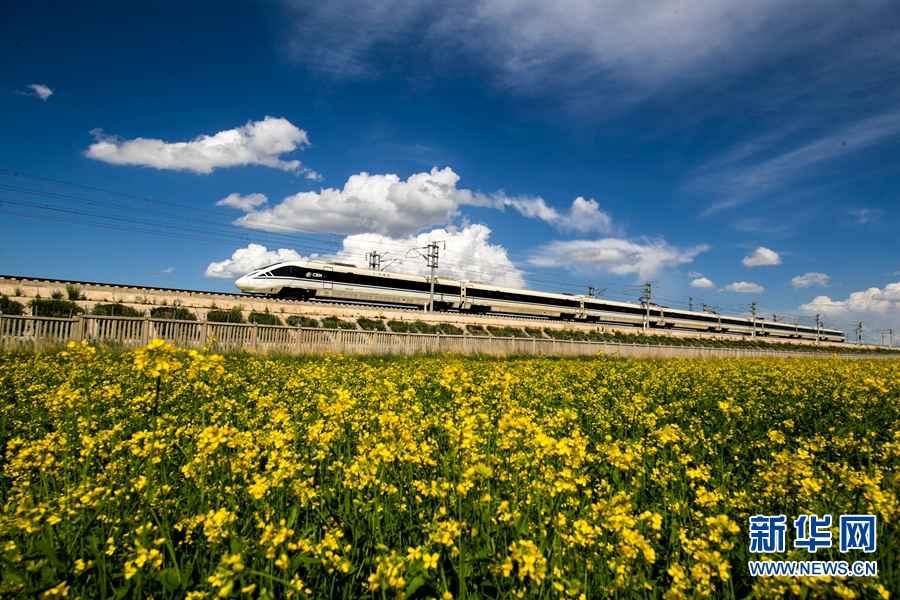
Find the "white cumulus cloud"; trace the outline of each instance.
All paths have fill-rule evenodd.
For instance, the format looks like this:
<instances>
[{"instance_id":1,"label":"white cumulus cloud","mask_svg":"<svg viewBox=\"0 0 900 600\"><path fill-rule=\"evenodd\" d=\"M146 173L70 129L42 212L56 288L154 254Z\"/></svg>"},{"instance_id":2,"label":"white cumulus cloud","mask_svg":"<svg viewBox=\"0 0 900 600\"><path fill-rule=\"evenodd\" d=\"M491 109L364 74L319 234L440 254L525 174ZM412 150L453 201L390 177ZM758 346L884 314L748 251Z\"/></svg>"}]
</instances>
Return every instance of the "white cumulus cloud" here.
<instances>
[{"instance_id":1,"label":"white cumulus cloud","mask_svg":"<svg viewBox=\"0 0 900 600\"><path fill-rule=\"evenodd\" d=\"M872 299L879 302L883 302L900 303L900 284L894 283L896 284L889 284L879 293L873 294Z\"/></svg>"},{"instance_id":2,"label":"white cumulus cloud","mask_svg":"<svg viewBox=\"0 0 900 600\"><path fill-rule=\"evenodd\" d=\"M456 214L459 205L492 206L494 202L482 194L456 187L459 177L449 166L441 170L435 167L430 172L413 174L404 182L396 174L372 175L365 172L350 176L342 189L326 188L316 192L302 192L288 197L274 207L250 212L235 222L247 228L287 230L308 230L344 234L375 233L391 237L402 237L411 235L427 227L445 223Z\"/></svg>"},{"instance_id":3,"label":"white cumulus cloud","mask_svg":"<svg viewBox=\"0 0 900 600\"><path fill-rule=\"evenodd\" d=\"M803 275L795 277L791 279L791 283L794 288L797 289L809 287L816 285L827 287L830 277L826 274L814 272L809 272Z\"/></svg>"},{"instance_id":4,"label":"white cumulus cloud","mask_svg":"<svg viewBox=\"0 0 900 600\"><path fill-rule=\"evenodd\" d=\"M569 269L592 268L620 275L635 273L642 278L651 276L666 267L671 267L692 262L696 255L709 249L708 245L701 245L689 248L676 248L659 239L640 238L633 240L614 238L605 238L596 240L555 241L538 248L533 256L528 259L531 264L542 267L561 267Z\"/></svg>"},{"instance_id":5,"label":"white cumulus cloud","mask_svg":"<svg viewBox=\"0 0 900 600\"><path fill-rule=\"evenodd\" d=\"M754 283L741 281L732 283L725 286L724 290L731 292L742 293L753 293L758 294L764 292L764 287Z\"/></svg>"},{"instance_id":6,"label":"white cumulus cloud","mask_svg":"<svg viewBox=\"0 0 900 600\"><path fill-rule=\"evenodd\" d=\"M816 297L810 302L799 306L800 311L808 315L818 314L833 319L846 321L863 322L865 330L870 332L881 329L897 328L897 322L900 317L900 282L886 284L884 288L872 287L864 291L852 292L846 300L832 300L829 296L821 295ZM880 341L871 334L866 338L870 341Z\"/></svg>"},{"instance_id":7,"label":"white cumulus cloud","mask_svg":"<svg viewBox=\"0 0 900 600\"><path fill-rule=\"evenodd\" d=\"M250 243L246 248L237 249L230 258L220 262L211 263L207 268L204 274L205 277L220 279L236 279L258 268L279 262L285 261L300 260L301 256L294 250L284 248L269 252L265 246Z\"/></svg>"},{"instance_id":8,"label":"white cumulus cloud","mask_svg":"<svg viewBox=\"0 0 900 600\"><path fill-rule=\"evenodd\" d=\"M209 135L202 135L188 142L167 142L157 139L138 138L131 140L123 140L115 136L105 135L99 128L92 131L96 140L85 152L85 156L112 164L143 166L169 170L210 173L217 168L251 165L260 165L304 174L311 179L321 178L318 174L302 166L299 160L282 161L279 156L309 145L307 132L294 126L286 119L267 116L261 121L251 121L243 126Z\"/></svg>"},{"instance_id":9,"label":"white cumulus cloud","mask_svg":"<svg viewBox=\"0 0 900 600\"><path fill-rule=\"evenodd\" d=\"M32 91L23 94L35 96L45 101L54 93L48 86L40 84L32 84L28 86Z\"/></svg>"},{"instance_id":10,"label":"white cumulus cloud","mask_svg":"<svg viewBox=\"0 0 900 600\"><path fill-rule=\"evenodd\" d=\"M519 197L511 198L502 196L503 204L514 208L526 217L540 219L556 227L562 231L576 231L583 234L593 230L602 233L608 233L612 231L612 220L610 216L599 208L599 204L595 200L579 197L574 200L571 207L567 213L561 213L554 208L547 205L542 197Z\"/></svg>"},{"instance_id":11,"label":"white cumulus cloud","mask_svg":"<svg viewBox=\"0 0 900 600\"><path fill-rule=\"evenodd\" d=\"M716 285L709 279L705 277L701 277L690 282L690 287L698 289L715 289Z\"/></svg>"},{"instance_id":12,"label":"white cumulus cloud","mask_svg":"<svg viewBox=\"0 0 900 600\"><path fill-rule=\"evenodd\" d=\"M524 280L521 273L508 258L507 251L501 246L488 243L491 231L487 226L476 224L460 229L453 228L437 229L416 235L409 235L395 238L375 233L356 234L344 238L342 248L333 254L302 256L292 249L281 249L269 251L263 246L254 243L235 251L230 259L210 264L205 273L206 278L235 279L263 266L287 260L315 259L327 262L339 262L363 267L367 265L366 254L373 251L389 255L383 258L383 266L391 259L400 259L385 267L389 271L423 275L431 274L424 259L410 250L423 247L433 241L442 241L446 243L446 249L441 245L439 252L439 267L436 274L458 279L477 280L512 287L524 288Z\"/></svg>"},{"instance_id":13,"label":"white cumulus cloud","mask_svg":"<svg viewBox=\"0 0 900 600\"><path fill-rule=\"evenodd\" d=\"M758 247L754 252L746 256L742 260L742 264L747 267L770 266L778 265L782 263L780 256L776 252L764 247Z\"/></svg>"},{"instance_id":14,"label":"white cumulus cloud","mask_svg":"<svg viewBox=\"0 0 900 600\"><path fill-rule=\"evenodd\" d=\"M459 229L451 227L437 229L419 234L393 238L379 234L370 233L348 236L344 241L342 250L336 253L334 260L364 266L366 252L390 252L392 258L400 258L401 264L393 263L387 270L423 275L431 274L425 260L414 252L407 254L410 249L423 247L433 241L446 241L446 249L441 245L439 251L439 266L437 274L458 279L475 280L521 289L525 284L521 273L509 259L505 247L488 243L491 231L486 225L475 224Z\"/></svg>"},{"instance_id":15,"label":"white cumulus cloud","mask_svg":"<svg viewBox=\"0 0 900 600\"><path fill-rule=\"evenodd\" d=\"M243 209L248 213L235 223L248 228L267 229L327 231L341 234L374 233L395 237L414 234L424 228L445 223L458 213L459 207L465 205L502 209L508 205L527 217L539 219L563 231L610 233L613 221L594 199L576 198L566 212L550 207L541 197L508 197L502 191L489 195L457 187L460 178L449 166L442 169L435 167L431 171L411 175L404 182L397 174L371 174L364 172L349 177L342 189L324 188L318 191L303 192L287 197L275 206L262 208L261 195L241 196L234 194L217 203Z\"/></svg>"},{"instance_id":16,"label":"white cumulus cloud","mask_svg":"<svg viewBox=\"0 0 900 600\"><path fill-rule=\"evenodd\" d=\"M252 211L259 206L267 203L268 199L265 194L255 193L244 196L237 193L233 193L220 201L216 202L215 206L229 206L247 212Z\"/></svg>"}]
</instances>

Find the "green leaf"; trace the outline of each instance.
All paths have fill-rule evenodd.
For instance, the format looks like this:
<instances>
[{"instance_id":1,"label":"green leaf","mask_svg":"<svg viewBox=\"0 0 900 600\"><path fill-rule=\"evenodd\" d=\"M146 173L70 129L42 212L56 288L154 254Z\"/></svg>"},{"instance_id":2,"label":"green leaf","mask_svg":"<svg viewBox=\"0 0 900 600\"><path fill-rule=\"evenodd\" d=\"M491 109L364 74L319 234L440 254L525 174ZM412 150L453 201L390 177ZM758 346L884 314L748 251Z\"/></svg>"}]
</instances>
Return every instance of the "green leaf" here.
<instances>
[{"instance_id":1,"label":"green leaf","mask_svg":"<svg viewBox=\"0 0 900 600\"><path fill-rule=\"evenodd\" d=\"M45 540L39 540L35 542L35 546L41 553L45 557L46 557L55 568L61 571L66 571L65 567L58 557L53 547Z\"/></svg>"},{"instance_id":2,"label":"green leaf","mask_svg":"<svg viewBox=\"0 0 900 600\"><path fill-rule=\"evenodd\" d=\"M155 579L165 587L168 592L176 591L181 585L181 575L177 567L171 567L161 571L155 575Z\"/></svg>"},{"instance_id":3,"label":"green leaf","mask_svg":"<svg viewBox=\"0 0 900 600\"><path fill-rule=\"evenodd\" d=\"M127 597L131 589L130 583L126 583L124 586L116 590L114 596L117 599L121 599Z\"/></svg>"},{"instance_id":4,"label":"green leaf","mask_svg":"<svg viewBox=\"0 0 900 600\"><path fill-rule=\"evenodd\" d=\"M425 583L425 579L420 576L416 576L407 586L405 590L405 596L409 597L419 588Z\"/></svg>"},{"instance_id":5,"label":"green leaf","mask_svg":"<svg viewBox=\"0 0 900 600\"><path fill-rule=\"evenodd\" d=\"M230 544L230 551L232 555L236 554L240 552L243 546L242 541L236 537L231 539Z\"/></svg>"},{"instance_id":6,"label":"green leaf","mask_svg":"<svg viewBox=\"0 0 900 600\"><path fill-rule=\"evenodd\" d=\"M301 561L306 564L319 564L320 560L317 558L309 555L303 554L299 554L294 560L299 557Z\"/></svg>"}]
</instances>

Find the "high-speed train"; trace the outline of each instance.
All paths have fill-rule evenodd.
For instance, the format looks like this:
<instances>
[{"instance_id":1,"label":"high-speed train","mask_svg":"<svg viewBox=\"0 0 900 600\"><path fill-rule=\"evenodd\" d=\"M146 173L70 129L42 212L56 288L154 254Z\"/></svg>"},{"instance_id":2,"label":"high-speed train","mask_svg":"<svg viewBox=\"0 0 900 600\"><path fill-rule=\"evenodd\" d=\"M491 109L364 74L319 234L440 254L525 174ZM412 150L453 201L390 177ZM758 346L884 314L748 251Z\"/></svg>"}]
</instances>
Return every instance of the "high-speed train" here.
<instances>
[{"instance_id":1,"label":"high-speed train","mask_svg":"<svg viewBox=\"0 0 900 600\"><path fill-rule=\"evenodd\" d=\"M479 281L458 280L437 275L434 284L434 310L439 311L452 310L477 314L492 313L511 314L588 322L624 324L662 328L673 328L824 340L843 343L845 336L841 331L759 319L721 315L711 312L694 312L658 306L608 300L590 296L550 293L489 285ZM254 271L238 279L235 284L241 292L278 298L308 300L314 297L319 299L410 305L424 307L430 303L431 277L365 269L341 263L327 263L309 260L277 263Z\"/></svg>"}]
</instances>

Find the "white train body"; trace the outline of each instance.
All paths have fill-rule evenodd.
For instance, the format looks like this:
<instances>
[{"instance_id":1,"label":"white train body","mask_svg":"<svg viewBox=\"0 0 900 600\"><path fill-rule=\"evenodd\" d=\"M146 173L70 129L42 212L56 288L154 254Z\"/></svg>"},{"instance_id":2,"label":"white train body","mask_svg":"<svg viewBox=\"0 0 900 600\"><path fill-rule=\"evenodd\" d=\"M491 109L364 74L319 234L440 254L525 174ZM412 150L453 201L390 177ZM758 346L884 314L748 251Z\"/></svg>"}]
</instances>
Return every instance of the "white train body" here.
<instances>
[{"instance_id":1,"label":"white train body","mask_svg":"<svg viewBox=\"0 0 900 600\"><path fill-rule=\"evenodd\" d=\"M489 285L482 282L436 277L434 284L435 310L454 310L462 312L511 314L602 323L685 329L843 342L845 338L842 331L755 319L673 309L654 305L645 305L594 298L590 296L548 293ZM357 268L352 265L314 261L296 261L274 264L252 272L238 279L234 285L243 292L283 298L341 300L369 303L427 306L430 300L431 284L429 277Z\"/></svg>"}]
</instances>

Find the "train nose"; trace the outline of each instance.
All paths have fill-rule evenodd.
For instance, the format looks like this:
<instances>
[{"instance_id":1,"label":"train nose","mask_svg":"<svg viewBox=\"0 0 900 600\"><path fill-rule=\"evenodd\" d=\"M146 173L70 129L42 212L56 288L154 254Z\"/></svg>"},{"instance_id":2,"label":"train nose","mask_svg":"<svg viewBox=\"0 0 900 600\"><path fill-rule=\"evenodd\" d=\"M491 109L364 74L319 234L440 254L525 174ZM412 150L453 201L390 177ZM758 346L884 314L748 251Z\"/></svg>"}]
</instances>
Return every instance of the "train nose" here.
<instances>
[{"instance_id":1,"label":"train nose","mask_svg":"<svg viewBox=\"0 0 900 600\"><path fill-rule=\"evenodd\" d=\"M236 288L243 292L250 291L250 278L247 276L243 276L238 279L235 283Z\"/></svg>"}]
</instances>

